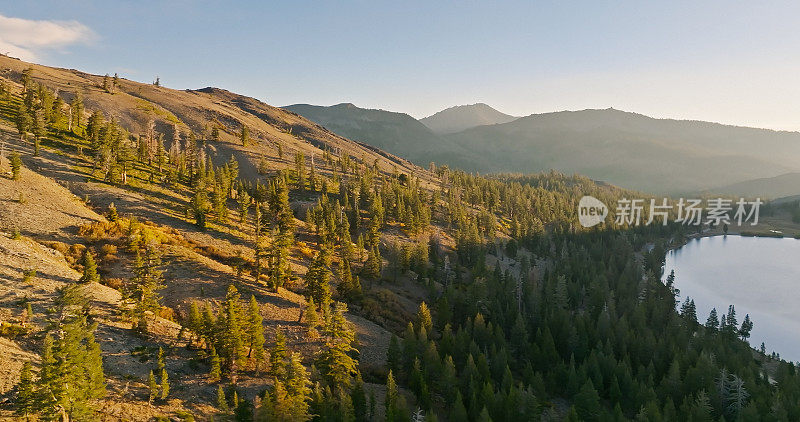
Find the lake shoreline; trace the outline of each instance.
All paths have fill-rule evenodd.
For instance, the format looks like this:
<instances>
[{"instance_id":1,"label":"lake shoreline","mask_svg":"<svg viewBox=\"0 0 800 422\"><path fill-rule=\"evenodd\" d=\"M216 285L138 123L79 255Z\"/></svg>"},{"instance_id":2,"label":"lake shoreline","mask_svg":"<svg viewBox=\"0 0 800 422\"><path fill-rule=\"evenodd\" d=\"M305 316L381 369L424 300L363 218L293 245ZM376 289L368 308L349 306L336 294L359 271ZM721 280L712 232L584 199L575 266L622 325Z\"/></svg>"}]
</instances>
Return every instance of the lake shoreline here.
<instances>
[{"instance_id":1,"label":"lake shoreline","mask_svg":"<svg viewBox=\"0 0 800 422\"><path fill-rule=\"evenodd\" d=\"M752 238L767 238L784 239L784 238L800 240L800 234L792 236L787 236L782 233L772 233L753 231L729 231L725 234L722 230L714 229L708 229L702 233L692 233L684 236L682 242L676 242L674 238L670 240L664 252L667 252L679 249L688 244L690 240L723 236L736 236Z\"/></svg>"},{"instance_id":2,"label":"lake shoreline","mask_svg":"<svg viewBox=\"0 0 800 422\"><path fill-rule=\"evenodd\" d=\"M666 252L661 280L662 284L671 270L676 272L675 287L681 289L681 297L690 297L696 302L698 317L700 324L711 309L724 310L731 304L735 305L740 317L748 313L757 325L749 342L752 349L756 350L761 342L765 342L770 349L793 361L800 357L800 337L785 336L787 332L800 332L800 325L791 312L800 298L794 288L794 281L800 273L795 257L800 251L800 243L781 240L797 238L785 236L751 236L731 233L726 234L708 232L686 236L682 243L678 238Z\"/></svg>"}]
</instances>

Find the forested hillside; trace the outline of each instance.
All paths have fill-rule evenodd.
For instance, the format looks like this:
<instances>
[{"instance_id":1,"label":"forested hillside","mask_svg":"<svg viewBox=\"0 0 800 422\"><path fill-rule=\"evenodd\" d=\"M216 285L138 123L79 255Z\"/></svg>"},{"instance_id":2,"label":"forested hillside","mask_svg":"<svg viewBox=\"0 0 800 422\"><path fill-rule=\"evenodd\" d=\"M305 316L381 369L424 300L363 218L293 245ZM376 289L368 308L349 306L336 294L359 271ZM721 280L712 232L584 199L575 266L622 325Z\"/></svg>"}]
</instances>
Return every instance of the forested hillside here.
<instances>
[{"instance_id":1,"label":"forested hillside","mask_svg":"<svg viewBox=\"0 0 800 422\"><path fill-rule=\"evenodd\" d=\"M556 172L519 176L483 177L435 164L424 170L390 154L338 136L298 116L249 98L214 88L188 91L34 65L0 56L0 272L0 341L2 416L50 420L427 421L576 420L797 420L800 416L800 378L794 365L749 347L750 317L700 309L660 279L665 249L685 241L686 228L672 225L631 229L608 223L587 230L577 224L576 203L586 194L610 204L638 193Z\"/></svg>"},{"instance_id":2,"label":"forested hillside","mask_svg":"<svg viewBox=\"0 0 800 422\"><path fill-rule=\"evenodd\" d=\"M284 107L285 109L298 114L344 137L371 145L405 158L421 166L427 166L431 162L449 162L447 157L461 156L467 162L470 158L453 143L440 137L423 124L407 114L378 110L360 108L350 103L344 103L327 107L304 104L297 104Z\"/></svg>"},{"instance_id":3,"label":"forested hillside","mask_svg":"<svg viewBox=\"0 0 800 422\"><path fill-rule=\"evenodd\" d=\"M685 194L714 189L756 179L773 177L797 171L800 158L800 133L722 125L708 122L660 119L614 109L569 111L535 114L519 118L498 119L496 124L472 125L461 124L462 130L448 129L446 116L435 115L422 120L439 132L420 135L417 127L406 121L402 127L417 129L399 131L382 119L376 119L367 124L360 122L363 109L308 106L298 107L294 111L336 132L388 150L424 166L431 160L472 172L491 173L509 172L528 173L555 170L566 173L578 173L597 180L632 189L664 194ZM441 111L455 114L459 119L464 111L457 108ZM441 128L427 120L435 117L440 121ZM763 188L759 190L774 196L772 190ZM385 111L371 111L388 115L398 115ZM480 121L480 118L470 118L466 121Z\"/></svg>"}]
</instances>

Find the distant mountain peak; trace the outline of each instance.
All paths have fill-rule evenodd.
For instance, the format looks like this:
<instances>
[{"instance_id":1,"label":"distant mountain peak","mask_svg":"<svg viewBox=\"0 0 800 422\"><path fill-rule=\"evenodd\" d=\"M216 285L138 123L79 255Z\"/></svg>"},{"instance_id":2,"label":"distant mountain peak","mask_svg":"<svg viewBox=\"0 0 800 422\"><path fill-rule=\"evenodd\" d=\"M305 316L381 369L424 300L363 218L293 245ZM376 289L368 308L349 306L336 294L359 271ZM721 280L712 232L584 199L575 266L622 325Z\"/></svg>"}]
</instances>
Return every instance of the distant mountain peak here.
<instances>
[{"instance_id":1,"label":"distant mountain peak","mask_svg":"<svg viewBox=\"0 0 800 422\"><path fill-rule=\"evenodd\" d=\"M419 120L433 131L440 134L453 133L469 129L478 126L507 123L516 119L517 117L505 114L484 103L476 103L474 104L454 106Z\"/></svg>"}]
</instances>

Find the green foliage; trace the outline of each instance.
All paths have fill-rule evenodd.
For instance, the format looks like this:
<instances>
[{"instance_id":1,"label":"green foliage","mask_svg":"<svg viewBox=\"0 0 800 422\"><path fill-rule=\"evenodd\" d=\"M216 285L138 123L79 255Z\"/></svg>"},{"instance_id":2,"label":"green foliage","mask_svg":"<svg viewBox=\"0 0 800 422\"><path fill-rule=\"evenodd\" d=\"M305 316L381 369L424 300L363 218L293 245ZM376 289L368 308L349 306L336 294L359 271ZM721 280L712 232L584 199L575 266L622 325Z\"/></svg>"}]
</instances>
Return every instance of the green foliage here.
<instances>
[{"instance_id":1,"label":"green foliage","mask_svg":"<svg viewBox=\"0 0 800 422\"><path fill-rule=\"evenodd\" d=\"M240 141L242 145L243 146L247 146L250 140L249 131L248 127L246 125L242 124L239 136Z\"/></svg>"},{"instance_id":2,"label":"green foliage","mask_svg":"<svg viewBox=\"0 0 800 422\"><path fill-rule=\"evenodd\" d=\"M431 332L433 325L431 314L425 302L424 301L420 303L416 316L416 325L423 328L428 332Z\"/></svg>"},{"instance_id":3,"label":"green foliage","mask_svg":"<svg viewBox=\"0 0 800 422\"><path fill-rule=\"evenodd\" d=\"M23 270L23 275L22 282L25 283L29 283L33 281L37 274L37 270L35 269L27 269Z\"/></svg>"},{"instance_id":4,"label":"green foliage","mask_svg":"<svg viewBox=\"0 0 800 422\"><path fill-rule=\"evenodd\" d=\"M304 311L304 323L306 328L306 332L307 336L313 339L319 338L319 333L317 329L320 325L320 321L319 316L317 312L317 307L315 302L313 298L310 298Z\"/></svg>"},{"instance_id":5,"label":"green foliage","mask_svg":"<svg viewBox=\"0 0 800 422\"><path fill-rule=\"evenodd\" d=\"M322 247L317 253L308 270L305 278L306 284L306 291L309 298L319 304L324 308L328 306L331 300L330 283L330 279L331 273L329 269L330 263L330 255L326 247Z\"/></svg>"},{"instance_id":6,"label":"green foliage","mask_svg":"<svg viewBox=\"0 0 800 422\"><path fill-rule=\"evenodd\" d=\"M217 350L234 383L236 378L236 373L243 365L246 355L244 337L245 331L243 326L246 321L246 317L242 312L239 293L232 284L228 289L223 307L217 319L217 333L218 343Z\"/></svg>"},{"instance_id":7,"label":"green foliage","mask_svg":"<svg viewBox=\"0 0 800 422\"><path fill-rule=\"evenodd\" d=\"M9 157L10 163L12 170L12 179L16 181L21 180L21 174L22 162L20 157L17 152L13 152Z\"/></svg>"},{"instance_id":8,"label":"green foliage","mask_svg":"<svg viewBox=\"0 0 800 422\"><path fill-rule=\"evenodd\" d=\"M86 301L73 285L60 290L53 311L59 317L53 321L52 332L56 335L46 334L41 359L39 378L35 383L35 405L29 412L45 415L58 415L77 420L83 420L93 416L97 400L105 395L105 381L100 347L93 336L97 325L87 323L83 311Z\"/></svg>"},{"instance_id":9,"label":"green foliage","mask_svg":"<svg viewBox=\"0 0 800 422\"><path fill-rule=\"evenodd\" d=\"M312 416L309 412L309 396L311 392L309 374L303 365L299 354L291 353L287 359L285 353L279 353L281 361L279 367L284 368L277 372L273 371L274 379L274 387L271 394L267 393L255 410L256 420L303 421L310 420Z\"/></svg>"},{"instance_id":10,"label":"green foliage","mask_svg":"<svg viewBox=\"0 0 800 422\"><path fill-rule=\"evenodd\" d=\"M287 354L286 345L286 339L282 330L279 326L275 328L275 343L270 350L269 360L270 362L270 373L276 378L280 379L285 376L286 370L286 364L285 362Z\"/></svg>"},{"instance_id":11,"label":"green foliage","mask_svg":"<svg viewBox=\"0 0 800 422\"><path fill-rule=\"evenodd\" d=\"M353 378L358 375L357 360L352 357L357 351L353 345L355 339L355 335L350 323L346 319L344 315L348 307L342 302L336 302L333 309L327 319L323 332L325 343L322 350L317 354L316 365L323 379L330 386L350 389Z\"/></svg>"},{"instance_id":12,"label":"green foliage","mask_svg":"<svg viewBox=\"0 0 800 422\"><path fill-rule=\"evenodd\" d=\"M154 318L161 306L160 302L161 298L159 291L164 289L162 272L159 268L162 264L159 250L160 244L147 229L130 235L136 252L133 268L134 277L123 287L123 300L122 305L124 310L134 321L141 330L146 330L146 316L151 313Z\"/></svg>"},{"instance_id":13,"label":"green foliage","mask_svg":"<svg viewBox=\"0 0 800 422\"><path fill-rule=\"evenodd\" d=\"M212 381L219 381L221 378L221 361L218 355L214 346L211 346L210 357L210 366L209 379Z\"/></svg>"},{"instance_id":14,"label":"green foliage","mask_svg":"<svg viewBox=\"0 0 800 422\"><path fill-rule=\"evenodd\" d=\"M402 397L399 394L397 386L391 369L388 374L386 383L385 406L385 420L388 422L396 422L406 420Z\"/></svg>"},{"instance_id":15,"label":"green foliage","mask_svg":"<svg viewBox=\"0 0 800 422\"><path fill-rule=\"evenodd\" d=\"M219 385L217 391L217 407L221 412L226 413L230 411L226 395L223 389L222 385Z\"/></svg>"},{"instance_id":16,"label":"green foliage","mask_svg":"<svg viewBox=\"0 0 800 422\"><path fill-rule=\"evenodd\" d=\"M149 398L147 402L152 403L154 399L158 397L159 390L159 386L156 380L156 377L151 369L148 376L148 382Z\"/></svg>"},{"instance_id":17,"label":"green foliage","mask_svg":"<svg viewBox=\"0 0 800 422\"><path fill-rule=\"evenodd\" d=\"M211 209L211 204L210 204L205 186L202 182L199 182L195 190L195 194L192 198L190 206L194 216L196 226L202 229L206 228L207 215Z\"/></svg>"},{"instance_id":18,"label":"green foliage","mask_svg":"<svg viewBox=\"0 0 800 422\"><path fill-rule=\"evenodd\" d=\"M169 394L170 390L170 386L168 376L166 369L162 368L160 378L160 388L161 392L160 396L161 400L166 400Z\"/></svg>"},{"instance_id":19,"label":"green foliage","mask_svg":"<svg viewBox=\"0 0 800 422\"><path fill-rule=\"evenodd\" d=\"M85 247L81 263L83 267L83 273L80 282L83 283L99 282L100 280L99 274L97 272L97 267L92 253L89 247Z\"/></svg>"},{"instance_id":20,"label":"green foliage","mask_svg":"<svg viewBox=\"0 0 800 422\"><path fill-rule=\"evenodd\" d=\"M255 297L251 295L248 311L247 326L247 332L249 351L248 356L256 369L260 367L265 360L263 319L260 312L260 307Z\"/></svg>"},{"instance_id":21,"label":"green foliage","mask_svg":"<svg viewBox=\"0 0 800 422\"><path fill-rule=\"evenodd\" d=\"M16 386L17 394L14 406L15 415L24 417L36 413L37 407L37 402L35 392L35 385L33 379L31 362L26 361L23 365L22 369L20 373L20 378Z\"/></svg>"},{"instance_id":22,"label":"green foliage","mask_svg":"<svg viewBox=\"0 0 800 422\"><path fill-rule=\"evenodd\" d=\"M272 185L273 192L270 203L272 211L275 216L273 226L273 230L277 232L273 242L270 257L270 261L269 286L272 290L277 292L279 287L283 286L287 282L291 276L291 268L288 261L289 255L289 249L292 245L294 241L294 217L289 204L288 188L283 178L278 178L276 182Z\"/></svg>"},{"instance_id":23,"label":"green foliage","mask_svg":"<svg viewBox=\"0 0 800 422\"><path fill-rule=\"evenodd\" d=\"M106 214L106 218L110 221L112 222L116 222L119 218L118 212L116 207L113 202L109 204L108 210Z\"/></svg>"}]
</instances>

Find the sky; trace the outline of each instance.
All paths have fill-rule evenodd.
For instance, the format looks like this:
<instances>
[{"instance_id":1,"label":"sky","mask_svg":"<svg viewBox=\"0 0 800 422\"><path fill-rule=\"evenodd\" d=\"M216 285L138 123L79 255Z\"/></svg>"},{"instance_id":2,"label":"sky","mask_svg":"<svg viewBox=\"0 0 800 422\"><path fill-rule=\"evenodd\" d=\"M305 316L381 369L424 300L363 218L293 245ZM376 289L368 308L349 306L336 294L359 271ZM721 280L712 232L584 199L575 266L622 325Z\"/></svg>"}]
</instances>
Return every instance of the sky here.
<instances>
[{"instance_id":1,"label":"sky","mask_svg":"<svg viewBox=\"0 0 800 422\"><path fill-rule=\"evenodd\" d=\"M326 105L350 102L362 107L404 112L420 119L450 106L484 102L508 114L519 115L556 111L611 107L657 117L702 120L783 130L800 130L800 2L688 1L383 1L161 1L18 1L0 0L0 52L39 63L103 74L108 73L147 83L159 77L163 86L180 89L215 86L254 97L276 106L303 103Z\"/></svg>"}]
</instances>

